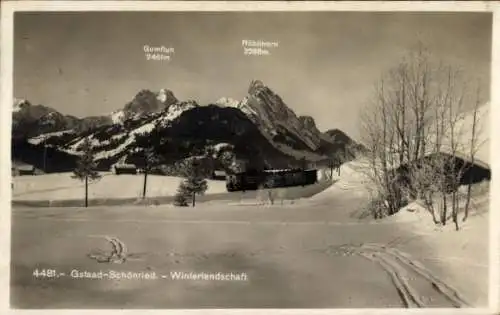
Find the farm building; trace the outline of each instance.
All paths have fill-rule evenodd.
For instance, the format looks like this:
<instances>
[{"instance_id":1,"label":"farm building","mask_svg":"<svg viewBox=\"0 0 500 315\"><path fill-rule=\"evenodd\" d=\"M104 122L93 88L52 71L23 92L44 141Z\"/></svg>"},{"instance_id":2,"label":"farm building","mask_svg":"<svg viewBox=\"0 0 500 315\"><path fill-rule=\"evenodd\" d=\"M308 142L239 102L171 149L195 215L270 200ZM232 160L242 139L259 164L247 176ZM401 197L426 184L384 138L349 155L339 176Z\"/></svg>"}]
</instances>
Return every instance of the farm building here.
<instances>
[{"instance_id":1,"label":"farm building","mask_svg":"<svg viewBox=\"0 0 500 315\"><path fill-rule=\"evenodd\" d=\"M35 175L35 167L32 165L25 164L21 164L21 165L12 166L11 168L12 176Z\"/></svg>"},{"instance_id":2,"label":"farm building","mask_svg":"<svg viewBox=\"0 0 500 315\"><path fill-rule=\"evenodd\" d=\"M215 170L212 175L212 179L217 180L225 180L227 175L226 171L222 170Z\"/></svg>"},{"instance_id":3,"label":"farm building","mask_svg":"<svg viewBox=\"0 0 500 315\"><path fill-rule=\"evenodd\" d=\"M112 172L117 175L124 174L136 174L138 173L136 165L132 164L114 164L112 167Z\"/></svg>"}]
</instances>

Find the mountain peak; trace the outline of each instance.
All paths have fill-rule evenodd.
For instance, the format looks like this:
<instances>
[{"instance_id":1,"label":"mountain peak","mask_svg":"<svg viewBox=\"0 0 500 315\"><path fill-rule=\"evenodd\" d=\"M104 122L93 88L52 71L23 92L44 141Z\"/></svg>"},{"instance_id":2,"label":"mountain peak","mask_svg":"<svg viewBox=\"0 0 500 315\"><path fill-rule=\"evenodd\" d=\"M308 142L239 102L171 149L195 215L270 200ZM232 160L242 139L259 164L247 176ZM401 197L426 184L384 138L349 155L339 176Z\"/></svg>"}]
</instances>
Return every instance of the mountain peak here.
<instances>
[{"instance_id":1,"label":"mountain peak","mask_svg":"<svg viewBox=\"0 0 500 315\"><path fill-rule=\"evenodd\" d=\"M13 103L13 112L17 112L23 109L31 106L31 103L28 101L24 99L22 99L14 98Z\"/></svg>"},{"instance_id":2,"label":"mountain peak","mask_svg":"<svg viewBox=\"0 0 500 315\"><path fill-rule=\"evenodd\" d=\"M305 128L312 129L314 128L315 129L317 128L316 125L314 118L310 116L299 116L298 118L301 122Z\"/></svg>"},{"instance_id":3,"label":"mountain peak","mask_svg":"<svg viewBox=\"0 0 500 315\"><path fill-rule=\"evenodd\" d=\"M316 127L313 119L305 117L300 119L275 92L268 87L260 80L252 80L248 89L248 95L239 103L238 108L243 112L258 126L261 131L274 141L284 141L288 143L291 138L297 148L307 148L311 150L316 150L320 144L320 134ZM286 133L287 135L283 137L277 137L279 133Z\"/></svg>"},{"instance_id":4,"label":"mountain peak","mask_svg":"<svg viewBox=\"0 0 500 315\"><path fill-rule=\"evenodd\" d=\"M336 128L332 128L334 129L330 129L325 132L325 134L327 134L331 136L341 135L345 135L346 134L342 131Z\"/></svg>"},{"instance_id":5,"label":"mountain peak","mask_svg":"<svg viewBox=\"0 0 500 315\"><path fill-rule=\"evenodd\" d=\"M170 106L170 105L178 102L178 99L177 99L172 91L168 89L162 88L157 94L157 100L158 100L166 106Z\"/></svg>"},{"instance_id":6,"label":"mountain peak","mask_svg":"<svg viewBox=\"0 0 500 315\"><path fill-rule=\"evenodd\" d=\"M330 129L323 133L324 135L328 136L329 139L334 142L345 142L349 139L350 139L348 135L342 131L336 128L332 129Z\"/></svg>"},{"instance_id":7,"label":"mountain peak","mask_svg":"<svg viewBox=\"0 0 500 315\"><path fill-rule=\"evenodd\" d=\"M173 93L173 92L167 89L162 89L156 93L147 89L143 89L138 92L130 102L125 105L124 110L125 112L142 114L145 113L157 112L169 107L171 105L179 102Z\"/></svg>"},{"instance_id":8,"label":"mountain peak","mask_svg":"<svg viewBox=\"0 0 500 315\"><path fill-rule=\"evenodd\" d=\"M257 94L261 89L266 87L261 80L252 80L248 89L248 93L252 95Z\"/></svg>"}]
</instances>

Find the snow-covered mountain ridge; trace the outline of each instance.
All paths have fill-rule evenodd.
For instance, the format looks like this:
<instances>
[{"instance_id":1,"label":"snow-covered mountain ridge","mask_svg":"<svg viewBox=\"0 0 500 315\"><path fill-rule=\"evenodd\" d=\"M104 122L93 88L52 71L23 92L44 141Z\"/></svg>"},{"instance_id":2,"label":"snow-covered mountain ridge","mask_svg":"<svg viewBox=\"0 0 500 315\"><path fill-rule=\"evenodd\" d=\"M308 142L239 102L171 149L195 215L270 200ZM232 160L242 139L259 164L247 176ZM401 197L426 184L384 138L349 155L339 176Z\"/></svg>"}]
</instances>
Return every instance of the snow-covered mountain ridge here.
<instances>
[{"instance_id":1,"label":"snow-covered mountain ridge","mask_svg":"<svg viewBox=\"0 0 500 315\"><path fill-rule=\"evenodd\" d=\"M173 146L168 150L174 150L179 157L203 151L206 146L215 147L222 143L229 144L245 158L261 159L267 165L279 164L282 168L293 164L303 157L312 162L327 159L337 151L344 151L346 143L335 143L318 130L312 117L296 115L278 95L260 81L254 79L248 89L248 95L241 101L223 97L216 101L214 105L202 106L191 100L187 101L179 101L171 90L165 89L155 92L144 89L140 91L122 108L105 115L93 117L95 124L87 128L75 123L68 123L69 118L51 109L45 110L62 117L62 122L52 129L52 124L40 132L46 134L43 138L34 133L28 137L30 145L39 146L44 144L57 150L73 156L79 154L79 148L84 138L89 137L96 154L97 161L106 164L124 159L142 145L137 142L138 137L145 139L156 139L155 146ZM31 125L40 124L41 117L46 116L45 112L31 120ZM12 115L19 115L19 121L23 122L22 109ZM17 126L22 130L23 123ZM158 144L166 141L171 144Z\"/></svg>"}]
</instances>

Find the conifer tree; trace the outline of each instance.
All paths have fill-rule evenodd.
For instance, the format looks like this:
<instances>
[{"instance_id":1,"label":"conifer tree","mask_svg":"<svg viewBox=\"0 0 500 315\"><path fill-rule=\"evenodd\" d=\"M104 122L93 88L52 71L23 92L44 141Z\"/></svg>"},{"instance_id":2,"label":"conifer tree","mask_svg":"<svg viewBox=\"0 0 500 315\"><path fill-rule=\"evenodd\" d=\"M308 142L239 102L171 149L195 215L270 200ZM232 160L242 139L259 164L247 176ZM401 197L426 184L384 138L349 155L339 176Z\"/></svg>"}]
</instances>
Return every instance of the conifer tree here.
<instances>
[{"instance_id":1,"label":"conifer tree","mask_svg":"<svg viewBox=\"0 0 500 315\"><path fill-rule=\"evenodd\" d=\"M185 171L185 179L181 182L179 186L178 191L175 197L175 203L180 206L187 205L187 200L191 199L192 205L194 207L196 203L196 194L203 195L208 188L208 184L203 171L202 166L198 160L194 159L189 159Z\"/></svg>"},{"instance_id":2,"label":"conifer tree","mask_svg":"<svg viewBox=\"0 0 500 315\"><path fill-rule=\"evenodd\" d=\"M85 207L88 207L88 187L89 179L91 181L100 179L101 177L97 170L97 165L95 161L95 157L90 140L87 136L83 142L81 146L82 155L79 158L77 162L77 166L73 172L73 178L78 179L85 182Z\"/></svg>"}]
</instances>

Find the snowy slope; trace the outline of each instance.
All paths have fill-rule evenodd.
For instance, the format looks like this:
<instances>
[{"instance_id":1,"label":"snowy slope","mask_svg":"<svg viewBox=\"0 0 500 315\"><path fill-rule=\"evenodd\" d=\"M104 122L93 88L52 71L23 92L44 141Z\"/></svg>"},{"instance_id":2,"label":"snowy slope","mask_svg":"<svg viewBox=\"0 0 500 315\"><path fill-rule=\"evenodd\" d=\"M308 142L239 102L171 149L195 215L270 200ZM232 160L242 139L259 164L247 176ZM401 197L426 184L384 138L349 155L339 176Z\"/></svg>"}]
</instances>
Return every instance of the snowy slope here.
<instances>
[{"instance_id":1,"label":"snowy slope","mask_svg":"<svg viewBox=\"0 0 500 315\"><path fill-rule=\"evenodd\" d=\"M137 125L137 127L116 133L109 136L109 140L99 140L92 134L88 137L96 151L96 161L116 156L126 151L135 141L135 136L139 134L150 133L155 127L157 123L164 127L181 115L185 111L195 107L197 104L190 102L181 102L183 103L172 104L165 111L160 114L157 114L154 119L149 119L149 122ZM80 137L71 141L69 144L60 150L75 155L80 154L78 149L86 138ZM110 144L110 140L121 140L117 146L113 148L109 148L104 150L98 148ZM124 111L117 111L115 117L121 117L120 114ZM34 143L41 140L34 139L30 139L30 142ZM53 136L58 136L54 132ZM141 119L137 117L133 119Z\"/></svg>"},{"instance_id":2,"label":"snowy slope","mask_svg":"<svg viewBox=\"0 0 500 315\"><path fill-rule=\"evenodd\" d=\"M106 158L117 155L117 154L122 152L127 149L127 147L135 141L135 135L144 133L148 133L152 131L155 127L154 123L149 123L145 124L133 130L126 136L127 138L124 142L114 149L107 151L102 151L97 153L95 157L97 161L100 159Z\"/></svg>"},{"instance_id":3,"label":"snowy slope","mask_svg":"<svg viewBox=\"0 0 500 315\"><path fill-rule=\"evenodd\" d=\"M489 261L488 257L489 249L489 182L473 185L473 196L469 217L465 223L461 221L464 201L460 202L461 206L459 212L460 230L456 231L450 219L450 223L444 226L434 224L430 213L417 202L411 203L392 216L383 219L384 222L391 222L401 224L409 224L409 242L401 245L401 247L412 250L427 251L420 259L441 278L467 296L472 305L479 307L487 304L489 274L488 273Z\"/></svg>"},{"instance_id":4,"label":"snowy slope","mask_svg":"<svg viewBox=\"0 0 500 315\"><path fill-rule=\"evenodd\" d=\"M65 131L61 131L55 132L45 133L41 135L28 139L28 142L36 145L41 143L46 139L50 138L51 137L55 137L65 135L74 132L73 130L63 130Z\"/></svg>"},{"instance_id":5,"label":"snowy slope","mask_svg":"<svg viewBox=\"0 0 500 315\"><path fill-rule=\"evenodd\" d=\"M339 194L366 195L369 191L368 189L369 181L366 175L369 167L368 160L364 158L358 158L358 159L342 164L340 168L340 176L335 168L334 168L332 179L336 181L334 185L322 192L314 196L313 199L318 200L323 200L333 198ZM325 174L321 174L322 179L324 177L328 178L330 174L327 170Z\"/></svg>"},{"instance_id":6,"label":"snowy slope","mask_svg":"<svg viewBox=\"0 0 500 315\"><path fill-rule=\"evenodd\" d=\"M184 112L191 109L196 107L197 106L196 102L192 101L188 101L186 102L182 102L170 105L167 110L165 114L162 115L157 119L161 125L165 127L166 126L171 122L177 118Z\"/></svg>"}]
</instances>

